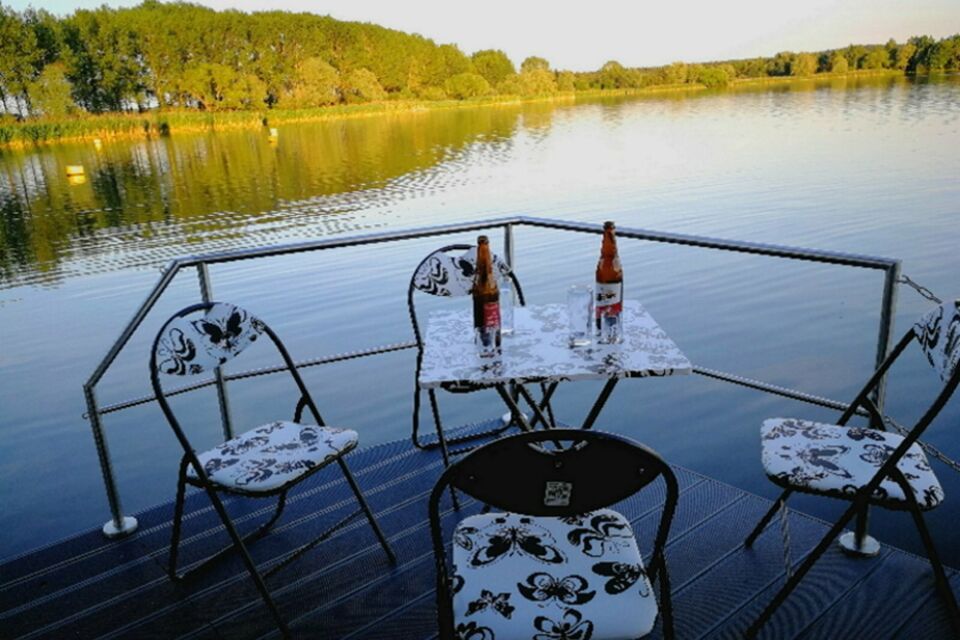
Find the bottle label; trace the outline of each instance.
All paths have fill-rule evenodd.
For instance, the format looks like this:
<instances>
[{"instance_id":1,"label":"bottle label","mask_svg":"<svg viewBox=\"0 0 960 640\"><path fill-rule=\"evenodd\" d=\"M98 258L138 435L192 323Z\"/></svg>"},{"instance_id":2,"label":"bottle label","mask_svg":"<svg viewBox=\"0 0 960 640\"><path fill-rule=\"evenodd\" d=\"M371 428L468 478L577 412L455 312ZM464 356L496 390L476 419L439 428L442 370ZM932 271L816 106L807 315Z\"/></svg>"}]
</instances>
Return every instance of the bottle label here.
<instances>
[{"instance_id":1,"label":"bottle label","mask_svg":"<svg viewBox=\"0 0 960 640\"><path fill-rule=\"evenodd\" d=\"M483 327L488 328L499 328L501 324L499 302L486 302L483 306Z\"/></svg>"},{"instance_id":2,"label":"bottle label","mask_svg":"<svg viewBox=\"0 0 960 640\"><path fill-rule=\"evenodd\" d=\"M595 288L596 295L595 306L595 314L598 319L602 316L619 315L622 310L622 294L623 286L621 281L617 283L596 283Z\"/></svg>"}]
</instances>

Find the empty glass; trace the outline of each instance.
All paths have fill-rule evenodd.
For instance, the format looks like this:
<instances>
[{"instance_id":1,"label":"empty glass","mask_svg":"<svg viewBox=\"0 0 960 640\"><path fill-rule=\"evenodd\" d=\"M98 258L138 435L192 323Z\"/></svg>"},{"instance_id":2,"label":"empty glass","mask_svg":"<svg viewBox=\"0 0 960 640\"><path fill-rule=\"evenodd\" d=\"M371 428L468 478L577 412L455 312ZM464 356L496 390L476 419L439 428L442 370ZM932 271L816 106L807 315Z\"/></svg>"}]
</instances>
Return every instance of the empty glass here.
<instances>
[{"instance_id":1,"label":"empty glass","mask_svg":"<svg viewBox=\"0 0 960 640\"><path fill-rule=\"evenodd\" d=\"M508 278L504 278L499 287L501 334L505 336L513 333L514 329L514 295L512 287L512 281Z\"/></svg>"},{"instance_id":2,"label":"empty glass","mask_svg":"<svg viewBox=\"0 0 960 640\"><path fill-rule=\"evenodd\" d=\"M591 286L585 285L573 285L568 288L566 300L568 319L570 346L584 346L590 344L591 340L593 317L593 291Z\"/></svg>"}]
</instances>

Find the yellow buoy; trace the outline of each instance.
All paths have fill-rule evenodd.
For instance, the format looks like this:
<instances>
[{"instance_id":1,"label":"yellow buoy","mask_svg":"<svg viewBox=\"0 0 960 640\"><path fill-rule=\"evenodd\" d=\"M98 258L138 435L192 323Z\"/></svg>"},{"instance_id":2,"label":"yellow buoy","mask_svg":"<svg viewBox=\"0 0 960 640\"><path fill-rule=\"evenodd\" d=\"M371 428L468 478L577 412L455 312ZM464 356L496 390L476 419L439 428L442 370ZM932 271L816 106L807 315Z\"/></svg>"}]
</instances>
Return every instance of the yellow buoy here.
<instances>
[{"instance_id":1,"label":"yellow buoy","mask_svg":"<svg viewBox=\"0 0 960 640\"><path fill-rule=\"evenodd\" d=\"M66 165L66 176L77 176L84 175L85 173L84 167L81 165Z\"/></svg>"},{"instance_id":2,"label":"yellow buoy","mask_svg":"<svg viewBox=\"0 0 960 640\"><path fill-rule=\"evenodd\" d=\"M86 176L82 174L78 175L72 175L67 177L68 184L73 186L86 184L87 180Z\"/></svg>"},{"instance_id":3,"label":"yellow buoy","mask_svg":"<svg viewBox=\"0 0 960 640\"><path fill-rule=\"evenodd\" d=\"M269 133L269 137L272 138L276 138L278 137L279 133L277 128L270 128Z\"/></svg>"},{"instance_id":4,"label":"yellow buoy","mask_svg":"<svg viewBox=\"0 0 960 640\"><path fill-rule=\"evenodd\" d=\"M94 139L93 140L93 144L96 150L98 150L98 151L102 149L102 142L100 138L96 138Z\"/></svg>"}]
</instances>

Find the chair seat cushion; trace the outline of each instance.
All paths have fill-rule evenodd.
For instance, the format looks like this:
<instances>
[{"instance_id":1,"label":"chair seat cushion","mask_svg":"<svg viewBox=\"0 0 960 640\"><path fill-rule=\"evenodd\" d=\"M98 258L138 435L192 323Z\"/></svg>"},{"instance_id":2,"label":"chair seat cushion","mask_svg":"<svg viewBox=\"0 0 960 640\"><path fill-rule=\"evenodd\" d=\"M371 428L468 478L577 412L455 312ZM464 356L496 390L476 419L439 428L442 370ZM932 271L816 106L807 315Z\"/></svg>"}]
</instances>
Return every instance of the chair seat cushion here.
<instances>
[{"instance_id":1,"label":"chair seat cushion","mask_svg":"<svg viewBox=\"0 0 960 640\"><path fill-rule=\"evenodd\" d=\"M471 516L461 521L455 529L452 559L454 570L452 581L454 616L458 637L488 640L572 638L596 640L638 638L650 632L654 625L658 610L630 524L622 515L607 508L590 513L566 518L552 518L500 513Z\"/></svg>"},{"instance_id":2,"label":"chair seat cushion","mask_svg":"<svg viewBox=\"0 0 960 640\"><path fill-rule=\"evenodd\" d=\"M302 476L352 450L358 444L357 433L351 430L300 424L294 422L278 421L255 428L198 455L199 460L211 481L223 489L246 493L272 492L292 483ZM187 478L197 480L195 470L189 464Z\"/></svg>"},{"instance_id":3,"label":"chair seat cushion","mask_svg":"<svg viewBox=\"0 0 960 640\"><path fill-rule=\"evenodd\" d=\"M766 474L777 484L802 491L850 498L860 486L866 485L890 455L904 441L901 435L874 429L840 426L789 418L766 419L762 427L762 461ZM930 509L943 502L944 493L921 448L914 443L897 465L909 483L921 509ZM873 502L895 508L906 508L906 498L900 485L886 478L871 498Z\"/></svg>"}]
</instances>

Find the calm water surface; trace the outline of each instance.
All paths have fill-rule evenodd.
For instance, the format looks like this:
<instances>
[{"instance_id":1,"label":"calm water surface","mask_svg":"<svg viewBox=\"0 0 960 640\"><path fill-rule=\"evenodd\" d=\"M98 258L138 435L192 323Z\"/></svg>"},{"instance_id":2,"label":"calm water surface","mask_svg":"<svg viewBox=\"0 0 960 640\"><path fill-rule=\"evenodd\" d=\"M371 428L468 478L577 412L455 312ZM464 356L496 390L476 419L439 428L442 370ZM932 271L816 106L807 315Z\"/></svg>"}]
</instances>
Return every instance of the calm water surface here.
<instances>
[{"instance_id":1,"label":"calm water surface","mask_svg":"<svg viewBox=\"0 0 960 640\"><path fill-rule=\"evenodd\" d=\"M382 230L518 214L597 222L613 218L619 225L902 258L905 272L943 297L958 296L960 256L960 78L934 81L842 81L712 95L436 111L282 127L276 146L260 131L229 132L137 142L106 142L101 152L82 143L0 154L0 489L0 559L106 522L108 509L80 388L159 276L158 268L174 256ZM623 241L627 295L641 299L693 362L839 399L850 398L872 367L882 283L880 273ZM411 270L436 240L213 268L215 295L252 308L275 326L295 353L305 357L405 340L411 336L403 297ZM831 421L837 415L692 376L622 383L598 423L644 440L672 461L765 496L777 495L760 468L758 430L762 418L793 414ZM408 436L414 357L409 350L383 358L312 369L307 374L329 422L355 427L366 445ZM155 405L106 416L107 435L125 510L132 513L173 497L179 450ZM568 283L591 281L600 238L520 230L517 235L517 269L532 302L558 301ZM167 314L198 298L196 277L186 272L176 282L99 387L104 405L148 393L147 343ZM283 416L296 399L279 381L240 382L231 395L240 426L275 417L279 397ZM891 414L910 419L936 390L934 375L915 357L892 376ZM960 475L937 466L948 500L929 517L948 563L960 567L960 541L952 524L960 517ZM450 425L501 413L499 398L442 398ZM200 446L214 444L219 434L213 401L190 397L179 406L197 419L190 428ZM920 552L909 518L877 512L870 526L882 540ZM960 399L955 399L930 431L930 440L960 458ZM561 419L580 420L599 387L584 383L566 385L558 407ZM901 291L896 324L900 331L929 304L907 289ZM825 500L797 499L798 508L827 518L840 506ZM73 185L64 177L67 164L84 164L88 180Z\"/></svg>"}]
</instances>

